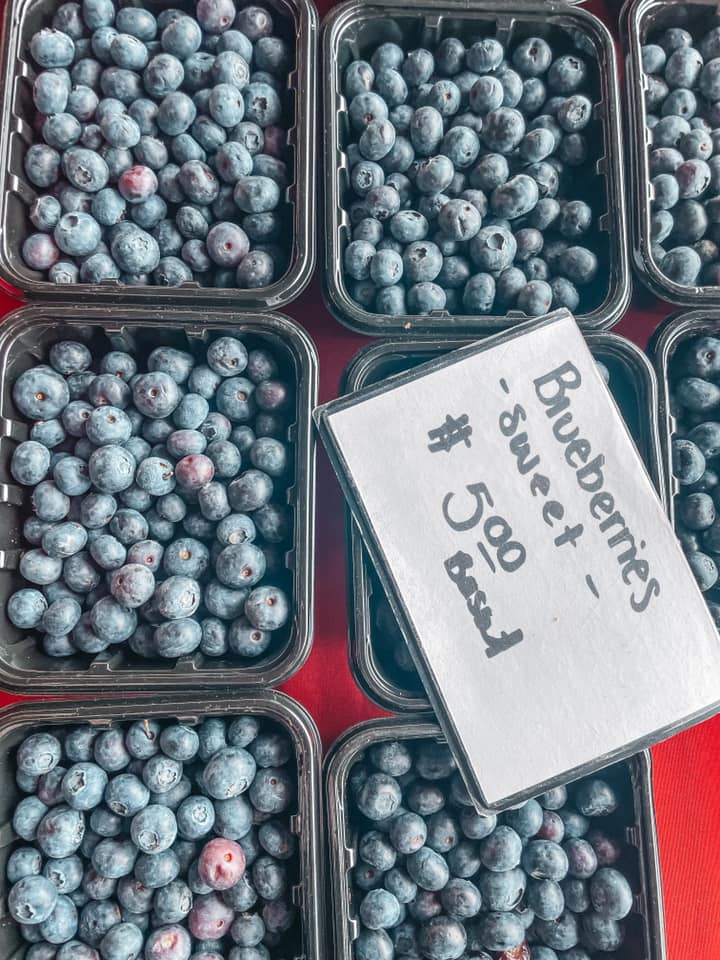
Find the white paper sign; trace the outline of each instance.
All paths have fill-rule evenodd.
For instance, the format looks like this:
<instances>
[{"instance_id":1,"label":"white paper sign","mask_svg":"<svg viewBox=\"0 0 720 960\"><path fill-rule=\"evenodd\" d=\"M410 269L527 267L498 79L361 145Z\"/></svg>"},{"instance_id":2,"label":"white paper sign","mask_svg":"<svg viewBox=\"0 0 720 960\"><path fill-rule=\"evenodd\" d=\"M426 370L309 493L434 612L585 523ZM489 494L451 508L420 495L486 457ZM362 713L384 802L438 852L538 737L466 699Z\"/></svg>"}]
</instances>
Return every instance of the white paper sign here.
<instances>
[{"instance_id":1,"label":"white paper sign","mask_svg":"<svg viewBox=\"0 0 720 960\"><path fill-rule=\"evenodd\" d=\"M720 695L720 640L666 516L619 413L571 316L564 311L560 317L529 325L528 331L489 348L481 342L401 377L392 383L325 406L320 418L322 432L342 465L338 468L373 553L384 567L385 579L410 628L417 661L448 739L467 758L466 781L487 806L498 806L536 792L539 786L571 778L599 758L606 763L716 711Z\"/></svg>"}]
</instances>

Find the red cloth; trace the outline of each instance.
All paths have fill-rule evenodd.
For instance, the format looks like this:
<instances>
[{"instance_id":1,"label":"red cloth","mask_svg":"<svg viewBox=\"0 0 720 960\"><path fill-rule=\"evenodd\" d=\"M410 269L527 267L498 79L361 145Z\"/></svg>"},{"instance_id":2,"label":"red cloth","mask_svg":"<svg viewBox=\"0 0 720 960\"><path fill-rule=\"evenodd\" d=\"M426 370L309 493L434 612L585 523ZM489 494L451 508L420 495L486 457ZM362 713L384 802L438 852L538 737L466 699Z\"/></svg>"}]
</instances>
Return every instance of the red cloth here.
<instances>
[{"instance_id":1,"label":"red cloth","mask_svg":"<svg viewBox=\"0 0 720 960\"><path fill-rule=\"evenodd\" d=\"M720 838L720 717L675 738L653 750L655 791L663 876L669 960L694 960L720 957ZM282 688L305 705L318 724L326 748L347 728L361 720L381 715L356 686L350 672L347 655L347 638L345 513L341 495L324 453L319 453L315 610L315 643L307 665ZM306 327L314 338L320 355L320 400L334 398L345 364L368 340L345 329L331 318L322 301L317 276L310 289L284 312ZM633 306L616 330L644 347L651 332L674 308L654 300L637 282ZM598 0L593 0L589 8L615 26L618 6L610 0L607 8ZM0 292L0 318L19 305L16 301ZM678 638L692 657L692 638ZM0 706L16 699L0 691ZM329 0L319 0L321 14L331 6ZM317 234L323 235L322 223Z\"/></svg>"}]
</instances>

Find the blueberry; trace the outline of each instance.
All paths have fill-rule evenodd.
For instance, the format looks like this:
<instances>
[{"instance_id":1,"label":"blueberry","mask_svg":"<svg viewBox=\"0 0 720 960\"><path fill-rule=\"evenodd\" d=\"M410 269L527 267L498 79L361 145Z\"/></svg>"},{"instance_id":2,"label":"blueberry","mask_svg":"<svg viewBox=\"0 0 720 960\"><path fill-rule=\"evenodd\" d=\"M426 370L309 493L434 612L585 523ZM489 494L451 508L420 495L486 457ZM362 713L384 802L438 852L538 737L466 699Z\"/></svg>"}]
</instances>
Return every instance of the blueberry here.
<instances>
[{"instance_id":1,"label":"blueberry","mask_svg":"<svg viewBox=\"0 0 720 960\"><path fill-rule=\"evenodd\" d=\"M130 209L130 214L134 222L139 226L146 230L154 227L163 220L167 212L167 207L165 202L159 195L154 194L144 201L134 205Z\"/></svg>"},{"instance_id":2,"label":"blueberry","mask_svg":"<svg viewBox=\"0 0 720 960\"><path fill-rule=\"evenodd\" d=\"M563 843L563 848L568 858L568 874L578 879L587 879L594 874L597 868L597 859L593 848L586 840L578 838L570 838Z\"/></svg>"},{"instance_id":3,"label":"blueberry","mask_svg":"<svg viewBox=\"0 0 720 960\"><path fill-rule=\"evenodd\" d=\"M444 858L429 847L424 846L407 856L406 863L406 868L413 881L424 890L435 891L443 889L447 884L449 876L449 870L448 865Z\"/></svg>"},{"instance_id":4,"label":"blueberry","mask_svg":"<svg viewBox=\"0 0 720 960\"><path fill-rule=\"evenodd\" d=\"M73 146L64 152L62 159L62 168L66 177L72 185L78 189L91 193L97 192L107 184L109 177L109 168L105 160L96 153L83 147Z\"/></svg>"},{"instance_id":5,"label":"blueberry","mask_svg":"<svg viewBox=\"0 0 720 960\"><path fill-rule=\"evenodd\" d=\"M282 117L283 108L281 100L276 90L266 82L256 81L251 78L251 82L242 90L242 100L244 104L244 114L245 122L255 124L263 129L279 123ZM384 105L385 119L387 116L387 108L382 101L376 95L368 94ZM361 125L366 125L367 121Z\"/></svg>"},{"instance_id":6,"label":"blueberry","mask_svg":"<svg viewBox=\"0 0 720 960\"><path fill-rule=\"evenodd\" d=\"M405 54L401 47L394 43L386 42L378 46L371 57L371 66L374 71L377 72L383 69L399 69L405 59Z\"/></svg>"},{"instance_id":7,"label":"blueberry","mask_svg":"<svg viewBox=\"0 0 720 960\"><path fill-rule=\"evenodd\" d=\"M217 799L227 799L238 795L246 790L252 782L256 768L255 761L251 755L241 748L235 747L227 747L215 753L208 763L203 773L203 780L207 789L211 796Z\"/></svg>"},{"instance_id":8,"label":"blueberry","mask_svg":"<svg viewBox=\"0 0 720 960\"><path fill-rule=\"evenodd\" d=\"M350 100L358 94L371 92L374 81L375 75L373 68L368 62L361 60L357 60L351 62L346 69L344 75L344 89L346 97ZM413 82L408 76L408 82ZM403 65L403 73L405 73L405 69Z\"/></svg>"},{"instance_id":9,"label":"blueberry","mask_svg":"<svg viewBox=\"0 0 720 960\"><path fill-rule=\"evenodd\" d=\"M197 581L187 576L172 576L156 586L153 602L154 607L164 618L172 620L190 617L197 609L200 602L201 592Z\"/></svg>"},{"instance_id":10,"label":"blueberry","mask_svg":"<svg viewBox=\"0 0 720 960\"><path fill-rule=\"evenodd\" d=\"M81 810L91 810L101 802L108 780L107 773L94 763L76 763L66 773L62 782L62 792L65 802L74 809Z\"/></svg>"},{"instance_id":11,"label":"blueberry","mask_svg":"<svg viewBox=\"0 0 720 960\"><path fill-rule=\"evenodd\" d=\"M33 103L40 114L45 115L59 114L67 109L71 92L71 79L66 70L62 69L53 69L40 72L33 82Z\"/></svg>"},{"instance_id":12,"label":"blueberry","mask_svg":"<svg viewBox=\"0 0 720 960\"><path fill-rule=\"evenodd\" d=\"M24 170L31 183L37 187L48 188L58 181L61 160L60 155L56 150L44 144L33 144L27 151L24 160Z\"/></svg>"},{"instance_id":13,"label":"blueberry","mask_svg":"<svg viewBox=\"0 0 720 960\"><path fill-rule=\"evenodd\" d=\"M111 253L118 266L126 273L132 275L154 270L159 263L160 253L158 244L154 237L143 230L133 225L128 225L127 229L120 233L114 235L111 241ZM140 196L137 202L142 202L145 198Z\"/></svg>"},{"instance_id":14,"label":"blueberry","mask_svg":"<svg viewBox=\"0 0 720 960\"><path fill-rule=\"evenodd\" d=\"M573 94L565 100L558 110L557 119L560 126L566 133L574 133L583 130L588 124L592 116L592 103L586 96L579 94Z\"/></svg>"},{"instance_id":15,"label":"blueberry","mask_svg":"<svg viewBox=\"0 0 720 960\"><path fill-rule=\"evenodd\" d=\"M168 924L153 930L145 941L145 960L188 960L192 949L190 936L185 928L176 924Z\"/></svg>"},{"instance_id":16,"label":"blueberry","mask_svg":"<svg viewBox=\"0 0 720 960\"><path fill-rule=\"evenodd\" d=\"M621 920L630 913L633 903L633 894L630 886L624 875L614 868L601 867L590 881L590 897L594 910L604 918L615 920Z\"/></svg>"},{"instance_id":17,"label":"blueberry","mask_svg":"<svg viewBox=\"0 0 720 960\"><path fill-rule=\"evenodd\" d=\"M395 954L392 940L384 930L373 930L361 929L354 945L356 960L392 960Z\"/></svg>"},{"instance_id":18,"label":"blueberry","mask_svg":"<svg viewBox=\"0 0 720 960\"><path fill-rule=\"evenodd\" d=\"M688 485L697 482L705 472L705 457L695 443L691 440L675 437L672 442L672 463L673 475L680 484Z\"/></svg>"},{"instance_id":19,"label":"blueberry","mask_svg":"<svg viewBox=\"0 0 720 960\"><path fill-rule=\"evenodd\" d=\"M35 796L30 796L22 799L18 804L13 814L12 821L13 830L20 838L29 842L36 838L38 826L47 812L48 806Z\"/></svg>"},{"instance_id":20,"label":"blueberry","mask_svg":"<svg viewBox=\"0 0 720 960\"><path fill-rule=\"evenodd\" d=\"M127 489L133 481L136 467L134 457L127 451L121 447L112 444L99 447L93 452L88 463L88 468L90 479L98 491L111 494Z\"/></svg>"},{"instance_id":21,"label":"blueberry","mask_svg":"<svg viewBox=\"0 0 720 960\"><path fill-rule=\"evenodd\" d=\"M289 860L295 855L297 848L297 842L295 836L279 821L267 821L261 825L258 831L258 841L263 850L276 859L283 860Z\"/></svg>"},{"instance_id":22,"label":"blueberry","mask_svg":"<svg viewBox=\"0 0 720 960\"><path fill-rule=\"evenodd\" d=\"M177 826L175 816L167 807L157 804L150 804L142 809L133 817L130 827L130 835L134 844L144 853L160 853L172 846L177 834Z\"/></svg>"},{"instance_id":23,"label":"blueberry","mask_svg":"<svg viewBox=\"0 0 720 960\"><path fill-rule=\"evenodd\" d=\"M494 227L483 227L469 243L469 253L474 263L483 270L498 272L503 270L511 265L516 253L517 245L515 238L511 232L502 228Z\"/></svg>"},{"instance_id":24,"label":"blueberry","mask_svg":"<svg viewBox=\"0 0 720 960\"><path fill-rule=\"evenodd\" d=\"M217 834L228 839L242 840L251 829L253 820L253 809L243 794L229 799L214 801L215 815L215 822L214 829Z\"/></svg>"},{"instance_id":25,"label":"blueberry","mask_svg":"<svg viewBox=\"0 0 720 960\"><path fill-rule=\"evenodd\" d=\"M185 839L194 840L200 839L209 833L215 823L216 816L212 801L205 797L191 796L182 801L177 811L177 826L179 835Z\"/></svg>"},{"instance_id":26,"label":"blueberry","mask_svg":"<svg viewBox=\"0 0 720 960\"><path fill-rule=\"evenodd\" d=\"M128 922L123 922L118 924L106 933L99 945L100 953L104 960L121 960L121 958L132 958L139 957L143 946L144 940L143 932L134 923Z\"/></svg>"},{"instance_id":27,"label":"blueberry","mask_svg":"<svg viewBox=\"0 0 720 960\"><path fill-rule=\"evenodd\" d=\"M10 466L10 471L14 479L19 483L30 486L38 483L46 478L50 465L50 453L47 447L36 441L29 440L19 444L14 450Z\"/></svg>"},{"instance_id":28,"label":"blueberry","mask_svg":"<svg viewBox=\"0 0 720 960\"><path fill-rule=\"evenodd\" d=\"M684 130L679 121L686 120L693 118L697 110L697 100L694 94L691 90L683 89L676 89L665 98L662 108L662 112L663 118L672 118L675 122L675 130Z\"/></svg>"},{"instance_id":29,"label":"blueberry","mask_svg":"<svg viewBox=\"0 0 720 960\"><path fill-rule=\"evenodd\" d=\"M506 811L504 818L506 825L512 827L521 838L529 838L535 836L539 830L542 824L542 808L536 800L530 800L517 809Z\"/></svg>"},{"instance_id":30,"label":"blueberry","mask_svg":"<svg viewBox=\"0 0 720 960\"><path fill-rule=\"evenodd\" d=\"M400 904L391 893L383 889L376 889L368 892L363 898L359 906L359 916L366 929L374 930L391 928L397 924L401 918Z\"/></svg>"},{"instance_id":31,"label":"blueberry","mask_svg":"<svg viewBox=\"0 0 720 960\"><path fill-rule=\"evenodd\" d=\"M418 933L418 943L422 956L432 960L455 960L463 955L467 942L467 935L464 927L459 921L449 917L434 917L422 925Z\"/></svg>"},{"instance_id":32,"label":"blueberry","mask_svg":"<svg viewBox=\"0 0 720 960\"><path fill-rule=\"evenodd\" d=\"M400 197L398 191L389 185L371 186L365 197L365 208L368 216L383 222L394 216L400 209Z\"/></svg>"},{"instance_id":33,"label":"blueberry","mask_svg":"<svg viewBox=\"0 0 720 960\"><path fill-rule=\"evenodd\" d=\"M377 888L382 884L384 875L380 870L362 862L353 867L352 876L354 884L357 889L365 891Z\"/></svg>"},{"instance_id":34,"label":"blueberry","mask_svg":"<svg viewBox=\"0 0 720 960\"><path fill-rule=\"evenodd\" d=\"M236 11L231 0L199 0L196 9L196 15L199 25L207 34L219 34L231 27L235 18Z\"/></svg>"},{"instance_id":35,"label":"blueberry","mask_svg":"<svg viewBox=\"0 0 720 960\"><path fill-rule=\"evenodd\" d=\"M522 854L522 861L523 867L530 876L536 879L561 880L565 877L568 871L568 858L563 848L551 841L541 840L533 840L528 843Z\"/></svg>"},{"instance_id":36,"label":"blueberry","mask_svg":"<svg viewBox=\"0 0 720 960\"><path fill-rule=\"evenodd\" d=\"M155 39L157 32L157 23L154 16L148 11L136 7L120 8L115 15L115 26L120 31L138 38L146 43Z\"/></svg>"},{"instance_id":37,"label":"blueberry","mask_svg":"<svg viewBox=\"0 0 720 960\"><path fill-rule=\"evenodd\" d=\"M231 928L231 935L234 942L242 947L254 947L261 943L265 934L265 925L259 914L254 914L246 913L237 916Z\"/></svg>"},{"instance_id":38,"label":"blueberry","mask_svg":"<svg viewBox=\"0 0 720 960\"><path fill-rule=\"evenodd\" d=\"M702 264L699 255L692 247L684 246L677 246L664 256L660 265L662 271L670 280L681 285L689 286L695 284Z\"/></svg>"},{"instance_id":39,"label":"blueberry","mask_svg":"<svg viewBox=\"0 0 720 960\"><path fill-rule=\"evenodd\" d=\"M586 912L590 907L590 902L588 886L586 881L574 878L567 878L561 882L561 887L567 909L577 914Z\"/></svg>"},{"instance_id":40,"label":"blueberry","mask_svg":"<svg viewBox=\"0 0 720 960\"><path fill-rule=\"evenodd\" d=\"M207 939L211 936L222 936L228 932L234 919L234 912L220 897L217 893L212 892L195 897L193 907L189 915L188 922L191 933L197 938L202 940ZM184 933L184 928L178 928ZM188 954L190 948L188 940Z\"/></svg>"},{"instance_id":41,"label":"blueberry","mask_svg":"<svg viewBox=\"0 0 720 960\"><path fill-rule=\"evenodd\" d=\"M266 900L273 901L277 900L284 896L287 888L287 871L284 865L267 856L261 856L254 863L252 867L252 880L259 896Z\"/></svg>"},{"instance_id":42,"label":"blueberry","mask_svg":"<svg viewBox=\"0 0 720 960\"><path fill-rule=\"evenodd\" d=\"M691 530L704 530L711 526L715 519L715 505L711 497L706 493L699 492L690 494L679 502L679 516L684 525Z\"/></svg>"},{"instance_id":43,"label":"blueberry","mask_svg":"<svg viewBox=\"0 0 720 960\"><path fill-rule=\"evenodd\" d=\"M352 278L356 280L364 280L369 278L370 274L370 264L376 253L375 247L366 241L362 240L354 240L347 247L344 254L344 265L346 273Z\"/></svg>"},{"instance_id":44,"label":"blueberry","mask_svg":"<svg viewBox=\"0 0 720 960\"><path fill-rule=\"evenodd\" d=\"M209 617L201 622L202 632L202 640L200 645L200 649L209 656L223 656L227 651L227 630L223 622L214 617Z\"/></svg>"},{"instance_id":45,"label":"blueberry","mask_svg":"<svg viewBox=\"0 0 720 960\"><path fill-rule=\"evenodd\" d=\"M117 904L110 900L91 901L81 909L78 934L82 941L91 946L98 946L107 932L113 927L121 922L121 913Z\"/></svg>"},{"instance_id":46,"label":"blueberry","mask_svg":"<svg viewBox=\"0 0 720 960\"><path fill-rule=\"evenodd\" d=\"M619 843L614 839L599 829L594 828L587 834L587 838L595 851L599 867L606 867L615 865L621 857L621 848Z\"/></svg>"},{"instance_id":47,"label":"blueberry","mask_svg":"<svg viewBox=\"0 0 720 960\"><path fill-rule=\"evenodd\" d=\"M642 46L641 51L641 58L644 71L649 74L656 74L661 72L664 68L667 58L665 50L663 47L657 44L647 44Z\"/></svg>"},{"instance_id":48,"label":"blueberry","mask_svg":"<svg viewBox=\"0 0 720 960\"><path fill-rule=\"evenodd\" d=\"M540 316L549 312L552 304L553 292L549 283L539 279L533 279L518 293L517 304L518 309L531 316Z\"/></svg>"},{"instance_id":49,"label":"blueberry","mask_svg":"<svg viewBox=\"0 0 720 960\"><path fill-rule=\"evenodd\" d=\"M449 117L453 115L458 111L461 101L461 94L457 85L452 81L448 79L439 80L431 85L424 99L425 105L436 109L442 117Z\"/></svg>"},{"instance_id":50,"label":"blueberry","mask_svg":"<svg viewBox=\"0 0 720 960\"><path fill-rule=\"evenodd\" d=\"M582 916L582 940L590 949L608 952L615 950L622 945L624 938L624 928L618 921L600 914L594 911L590 911Z\"/></svg>"},{"instance_id":51,"label":"blueberry","mask_svg":"<svg viewBox=\"0 0 720 960\"><path fill-rule=\"evenodd\" d=\"M40 852L32 847L19 847L13 851L8 859L6 869L6 875L11 884L25 877L40 875L43 868L43 861Z\"/></svg>"},{"instance_id":52,"label":"blueberry","mask_svg":"<svg viewBox=\"0 0 720 960\"><path fill-rule=\"evenodd\" d=\"M568 279L577 284L587 284L594 278L598 268L598 261L594 253L586 248L577 246L567 248L560 256L560 267Z\"/></svg>"},{"instance_id":53,"label":"blueberry","mask_svg":"<svg viewBox=\"0 0 720 960\"><path fill-rule=\"evenodd\" d=\"M189 132L181 132L172 138L170 148L170 152L174 160L180 165L192 160L205 162L207 159L207 154L205 150L195 138Z\"/></svg>"},{"instance_id":54,"label":"blueberry","mask_svg":"<svg viewBox=\"0 0 720 960\"><path fill-rule=\"evenodd\" d=\"M469 104L472 111L477 114L483 115L495 110L502 106L504 98L504 91L500 81L496 76L486 75L478 78L471 89L469 95Z\"/></svg>"},{"instance_id":55,"label":"blueberry","mask_svg":"<svg viewBox=\"0 0 720 960\"><path fill-rule=\"evenodd\" d=\"M32 223L38 230L51 232L57 224L62 212L60 204L55 198L49 195L45 195L37 198L31 206L29 215Z\"/></svg>"},{"instance_id":56,"label":"blueberry","mask_svg":"<svg viewBox=\"0 0 720 960\"><path fill-rule=\"evenodd\" d=\"M216 581L211 581L205 588L203 598L204 604L210 614L225 620L230 620L239 617L243 612L245 604L249 595L247 589L235 590L227 587Z\"/></svg>"},{"instance_id":57,"label":"blueberry","mask_svg":"<svg viewBox=\"0 0 720 960\"><path fill-rule=\"evenodd\" d=\"M52 480L44 480L35 487L32 496L33 509L40 520L51 522L62 520L67 516L70 509L70 499Z\"/></svg>"},{"instance_id":58,"label":"blueberry","mask_svg":"<svg viewBox=\"0 0 720 960\"><path fill-rule=\"evenodd\" d=\"M30 41L30 54L38 65L44 69L69 66L72 62L74 57L74 46L72 38L66 33L58 29L52 28L44 28L33 35Z\"/></svg>"},{"instance_id":59,"label":"blueberry","mask_svg":"<svg viewBox=\"0 0 720 960\"><path fill-rule=\"evenodd\" d=\"M257 657L264 653L269 647L271 640L270 631L257 629L245 617L233 621L227 633L227 644L232 652L244 657Z\"/></svg>"},{"instance_id":60,"label":"blueberry","mask_svg":"<svg viewBox=\"0 0 720 960\"><path fill-rule=\"evenodd\" d=\"M13 389L13 399L19 412L29 419L40 420L51 419L59 415L69 401L69 393L67 385L63 378L49 368L40 366L26 371L16 379Z\"/></svg>"},{"instance_id":61,"label":"blueberry","mask_svg":"<svg viewBox=\"0 0 720 960\"><path fill-rule=\"evenodd\" d=\"M133 774L119 774L111 779L106 788L104 798L109 810L121 817L132 817L148 804L150 795L146 786Z\"/></svg>"},{"instance_id":62,"label":"blueberry","mask_svg":"<svg viewBox=\"0 0 720 960\"><path fill-rule=\"evenodd\" d=\"M46 143L59 150L67 149L80 139L82 129L78 120L71 113L57 113L47 118L42 127L42 136Z\"/></svg>"},{"instance_id":63,"label":"blueberry","mask_svg":"<svg viewBox=\"0 0 720 960\"><path fill-rule=\"evenodd\" d=\"M244 230L235 224L222 222L216 224L209 230L206 240L206 245L209 256L218 265L226 267L235 267L247 256L249 249L249 240Z\"/></svg>"},{"instance_id":64,"label":"blueberry","mask_svg":"<svg viewBox=\"0 0 720 960\"><path fill-rule=\"evenodd\" d=\"M573 312L578 306L580 299L577 289L567 278L557 277L550 280L550 285L552 292L552 305L553 309L564 307Z\"/></svg>"},{"instance_id":65,"label":"blueberry","mask_svg":"<svg viewBox=\"0 0 720 960\"><path fill-rule=\"evenodd\" d=\"M62 560L58 558L51 558L40 550L31 550L24 553L21 558L19 568L24 579L36 585L47 585L53 583L59 578L62 571Z\"/></svg>"},{"instance_id":66,"label":"blueberry","mask_svg":"<svg viewBox=\"0 0 720 960\"><path fill-rule=\"evenodd\" d=\"M489 151L505 154L511 153L521 142L525 133L525 123L522 114L513 108L501 106L487 114L481 136L483 142Z\"/></svg>"},{"instance_id":67,"label":"blueberry","mask_svg":"<svg viewBox=\"0 0 720 960\"><path fill-rule=\"evenodd\" d=\"M96 730L89 726L83 726L71 730L65 735L64 742L64 748L68 759L74 762L85 761L90 761L93 757L93 744L98 734Z\"/></svg>"},{"instance_id":68,"label":"blueberry","mask_svg":"<svg viewBox=\"0 0 720 960\"><path fill-rule=\"evenodd\" d=\"M59 805L50 809L38 825L36 841L43 853L55 859L60 859L73 855L79 848L85 832L85 825L83 813L63 805Z\"/></svg>"},{"instance_id":69,"label":"blueberry","mask_svg":"<svg viewBox=\"0 0 720 960\"><path fill-rule=\"evenodd\" d=\"M61 637L69 635L79 621L82 609L78 601L70 597L62 597L53 601L43 615L40 626L43 631L49 636L56 637Z\"/></svg>"},{"instance_id":70,"label":"blueberry","mask_svg":"<svg viewBox=\"0 0 720 960\"><path fill-rule=\"evenodd\" d=\"M60 256L60 250L54 239L44 233L32 234L24 241L22 251L23 260L30 268L38 270L47 270L55 267Z\"/></svg>"},{"instance_id":71,"label":"blueberry","mask_svg":"<svg viewBox=\"0 0 720 960\"><path fill-rule=\"evenodd\" d=\"M578 811L585 816L605 816L613 812L618 807L618 801L614 790L607 782L597 778L593 778L583 781L580 785L576 794L575 801Z\"/></svg>"}]
</instances>

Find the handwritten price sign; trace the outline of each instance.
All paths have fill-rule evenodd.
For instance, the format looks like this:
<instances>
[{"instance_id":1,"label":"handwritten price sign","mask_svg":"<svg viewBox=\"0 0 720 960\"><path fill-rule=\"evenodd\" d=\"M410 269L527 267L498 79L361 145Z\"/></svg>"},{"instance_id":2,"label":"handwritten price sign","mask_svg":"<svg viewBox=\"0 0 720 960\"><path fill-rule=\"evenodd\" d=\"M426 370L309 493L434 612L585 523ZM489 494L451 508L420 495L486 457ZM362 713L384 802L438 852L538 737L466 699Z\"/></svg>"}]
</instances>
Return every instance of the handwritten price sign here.
<instances>
[{"instance_id":1,"label":"handwritten price sign","mask_svg":"<svg viewBox=\"0 0 720 960\"><path fill-rule=\"evenodd\" d=\"M407 638L434 707L476 801L498 808L630 753L716 711L720 697L720 640L630 436L572 317L566 311L464 349L320 409L316 418L354 513Z\"/></svg>"}]
</instances>

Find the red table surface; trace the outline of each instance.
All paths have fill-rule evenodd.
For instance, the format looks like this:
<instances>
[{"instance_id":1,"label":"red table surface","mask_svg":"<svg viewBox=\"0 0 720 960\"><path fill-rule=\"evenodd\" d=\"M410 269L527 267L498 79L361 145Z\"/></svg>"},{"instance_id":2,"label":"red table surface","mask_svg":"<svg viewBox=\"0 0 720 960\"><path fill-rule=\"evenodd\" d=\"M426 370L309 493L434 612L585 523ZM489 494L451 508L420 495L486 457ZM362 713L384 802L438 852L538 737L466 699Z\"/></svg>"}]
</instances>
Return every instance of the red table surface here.
<instances>
[{"instance_id":1,"label":"red table surface","mask_svg":"<svg viewBox=\"0 0 720 960\"><path fill-rule=\"evenodd\" d=\"M669 960L720 959L720 838L720 716L671 739L653 750L654 771L653 775L663 881L668 953ZM306 706L319 728L326 750L344 730L363 720L383 715L358 688L350 672L347 649L348 615L346 599L346 550L344 501L325 453L318 451L317 525L314 647L306 664L282 689ZM335 398L343 371L354 353L370 340L348 331L331 317L323 302L318 277L323 259L308 291L283 311L305 327L315 340L320 359L320 401ZM653 298L636 282L632 306L615 331L644 347L659 322L676 308ZM617 11L614 4L593 0L587 6L610 26L617 38ZM0 319L20 304L0 290ZM0 690L0 707L18 699ZM692 656L692 638L677 637L688 649L688 656ZM319 0L321 15L333 5L329 0ZM323 229L320 223L318 233L322 245Z\"/></svg>"}]
</instances>

